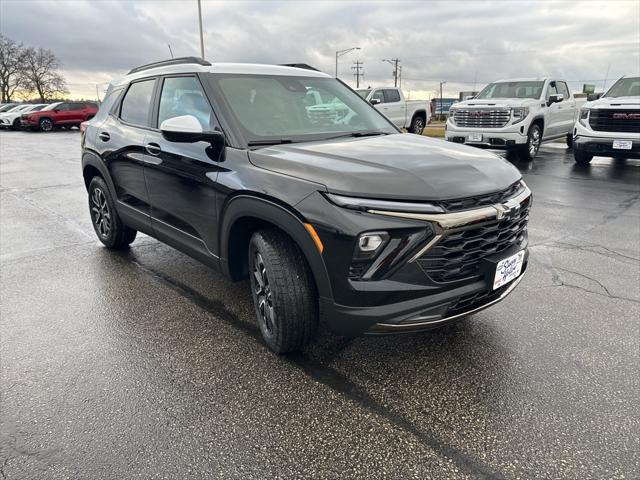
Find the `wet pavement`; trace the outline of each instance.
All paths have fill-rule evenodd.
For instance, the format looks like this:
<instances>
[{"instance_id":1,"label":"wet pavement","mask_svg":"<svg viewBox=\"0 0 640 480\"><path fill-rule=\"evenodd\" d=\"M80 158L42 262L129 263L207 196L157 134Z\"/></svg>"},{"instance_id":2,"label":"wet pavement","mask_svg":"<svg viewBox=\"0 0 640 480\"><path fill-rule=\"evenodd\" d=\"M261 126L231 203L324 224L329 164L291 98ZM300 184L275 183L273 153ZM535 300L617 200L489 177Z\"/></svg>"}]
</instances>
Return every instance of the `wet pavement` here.
<instances>
[{"instance_id":1,"label":"wet pavement","mask_svg":"<svg viewBox=\"0 0 640 480\"><path fill-rule=\"evenodd\" d=\"M192 259L148 237L140 236L128 252L115 254L99 245L91 227L79 161L79 133L0 132L0 396L0 479L249 478L566 478L571 479L638 478L640 442L639 354L640 338L640 161L619 162L597 157L588 168L579 168L561 143L546 145L531 166L513 159L536 196L530 222L531 261L526 278L506 301L443 330L418 335L345 339L326 334L304 354L282 357L266 350L255 322L247 283L230 283Z\"/></svg>"}]
</instances>

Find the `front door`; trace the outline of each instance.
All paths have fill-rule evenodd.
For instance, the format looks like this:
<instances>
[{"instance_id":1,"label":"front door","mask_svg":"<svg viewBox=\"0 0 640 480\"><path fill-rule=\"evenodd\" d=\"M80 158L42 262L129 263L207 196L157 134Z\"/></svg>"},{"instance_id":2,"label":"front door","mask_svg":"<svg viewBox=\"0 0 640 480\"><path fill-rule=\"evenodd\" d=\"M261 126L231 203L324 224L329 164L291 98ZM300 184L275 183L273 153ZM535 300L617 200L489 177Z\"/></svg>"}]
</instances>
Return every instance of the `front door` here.
<instances>
[{"instance_id":1,"label":"front door","mask_svg":"<svg viewBox=\"0 0 640 480\"><path fill-rule=\"evenodd\" d=\"M145 175L152 208L152 224L156 236L163 241L188 251L202 260L209 263L217 258L217 218L215 185L220 168L217 158L213 158L209 143L203 141L194 143L176 143L165 140L160 130L162 123L169 118L187 115L195 117L201 124L203 131L212 131L217 125L213 111L196 75L168 76L163 78L157 108L157 118L153 120L154 129L148 132L145 139L146 151Z\"/></svg>"},{"instance_id":2,"label":"front door","mask_svg":"<svg viewBox=\"0 0 640 480\"><path fill-rule=\"evenodd\" d=\"M545 121L545 126L543 135L545 139L556 136L561 133L562 124L563 108L566 104L564 101L548 105L547 109L547 113ZM560 94L557 88L557 81L551 81L548 86L545 99L548 104L550 96Z\"/></svg>"}]
</instances>

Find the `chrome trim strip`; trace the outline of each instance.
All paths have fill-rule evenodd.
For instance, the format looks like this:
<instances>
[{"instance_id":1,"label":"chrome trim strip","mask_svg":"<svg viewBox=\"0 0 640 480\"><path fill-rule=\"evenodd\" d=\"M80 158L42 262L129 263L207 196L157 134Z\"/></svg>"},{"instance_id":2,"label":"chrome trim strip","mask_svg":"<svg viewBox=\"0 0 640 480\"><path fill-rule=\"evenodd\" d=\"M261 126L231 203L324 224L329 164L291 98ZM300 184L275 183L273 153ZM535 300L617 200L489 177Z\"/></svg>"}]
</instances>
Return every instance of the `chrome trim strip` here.
<instances>
[{"instance_id":1,"label":"chrome trim strip","mask_svg":"<svg viewBox=\"0 0 640 480\"><path fill-rule=\"evenodd\" d=\"M436 244L440 241L443 235L439 234L437 234L419 251L413 256L408 260L408 264L413 262L419 258L429 250Z\"/></svg>"},{"instance_id":2,"label":"chrome trim strip","mask_svg":"<svg viewBox=\"0 0 640 480\"><path fill-rule=\"evenodd\" d=\"M458 318L476 313L499 302L509 295L520 282L526 272L523 272L519 277L514 280L507 290L504 292L497 298L483 305L461 313L433 321L405 324L399 324L377 323L372 326L366 333L382 333L385 331L394 330L398 331L419 329L422 327L428 327L453 320ZM381 332L376 332L376 327L380 328Z\"/></svg>"}]
</instances>

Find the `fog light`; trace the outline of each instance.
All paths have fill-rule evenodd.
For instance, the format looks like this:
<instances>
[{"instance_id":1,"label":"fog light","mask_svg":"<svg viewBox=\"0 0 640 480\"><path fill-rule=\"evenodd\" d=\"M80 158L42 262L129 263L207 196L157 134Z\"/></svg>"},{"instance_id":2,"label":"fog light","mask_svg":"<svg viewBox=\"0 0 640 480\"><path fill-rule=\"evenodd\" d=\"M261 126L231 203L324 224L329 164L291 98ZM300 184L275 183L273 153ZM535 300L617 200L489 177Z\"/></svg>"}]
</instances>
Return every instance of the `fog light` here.
<instances>
[{"instance_id":1,"label":"fog light","mask_svg":"<svg viewBox=\"0 0 640 480\"><path fill-rule=\"evenodd\" d=\"M370 233L361 235L358 240L358 246L361 252L371 252L375 251L384 243L384 239L381 233Z\"/></svg>"}]
</instances>

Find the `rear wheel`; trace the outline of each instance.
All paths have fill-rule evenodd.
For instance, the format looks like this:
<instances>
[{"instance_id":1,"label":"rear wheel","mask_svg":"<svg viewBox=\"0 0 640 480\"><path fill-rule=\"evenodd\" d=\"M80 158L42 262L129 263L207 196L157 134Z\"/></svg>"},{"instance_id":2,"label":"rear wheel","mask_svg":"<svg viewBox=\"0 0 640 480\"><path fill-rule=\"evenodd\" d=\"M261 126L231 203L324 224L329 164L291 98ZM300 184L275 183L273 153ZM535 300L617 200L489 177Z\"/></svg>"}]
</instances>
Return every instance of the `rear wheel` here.
<instances>
[{"instance_id":1,"label":"rear wheel","mask_svg":"<svg viewBox=\"0 0 640 480\"><path fill-rule=\"evenodd\" d=\"M593 155L576 149L574 149L573 153L575 162L582 165L586 165L590 163L593 157Z\"/></svg>"},{"instance_id":2,"label":"rear wheel","mask_svg":"<svg viewBox=\"0 0 640 480\"><path fill-rule=\"evenodd\" d=\"M540 147L542 136L542 132L538 124L534 124L530 126L528 133L527 141L521 148L520 146L519 154L521 158L526 161L532 161L536 156Z\"/></svg>"},{"instance_id":3,"label":"rear wheel","mask_svg":"<svg viewBox=\"0 0 640 480\"><path fill-rule=\"evenodd\" d=\"M110 249L118 249L125 248L135 240L137 231L126 226L122 222L115 208L115 204L111 196L105 181L100 177L96 176L91 181L89 187L89 207L93 226L96 234L101 242Z\"/></svg>"},{"instance_id":4,"label":"rear wheel","mask_svg":"<svg viewBox=\"0 0 640 480\"><path fill-rule=\"evenodd\" d=\"M259 327L265 341L271 350L278 353L284 353L300 350L315 337L318 323L318 303L315 285L305 258L297 245L285 234L275 229L268 229L255 232L249 243L248 261L250 280L256 315Z\"/></svg>"},{"instance_id":5,"label":"rear wheel","mask_svg":"<svg viewBox=\"0 0 640 480\"><path fill-rule=\"evenodd\" d=\"M415 116L412 121L410 127L410 133L416 134L418 135L422 135L425 125L425 121L423 117L419 116Z\"/></svg>"},{"instance_id":6,"label":"rear wheel","mask_svg":"<svg viewBox=\"0 0 640 480\"><path fill-rule=\"evenodd\" d=\"M52 120L47 118L44 118L40 120L39 125L40 130L44 132L49 132L53 130L54 125Z\"/></svg>"}]
</instances>

